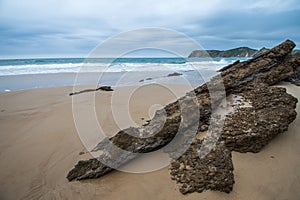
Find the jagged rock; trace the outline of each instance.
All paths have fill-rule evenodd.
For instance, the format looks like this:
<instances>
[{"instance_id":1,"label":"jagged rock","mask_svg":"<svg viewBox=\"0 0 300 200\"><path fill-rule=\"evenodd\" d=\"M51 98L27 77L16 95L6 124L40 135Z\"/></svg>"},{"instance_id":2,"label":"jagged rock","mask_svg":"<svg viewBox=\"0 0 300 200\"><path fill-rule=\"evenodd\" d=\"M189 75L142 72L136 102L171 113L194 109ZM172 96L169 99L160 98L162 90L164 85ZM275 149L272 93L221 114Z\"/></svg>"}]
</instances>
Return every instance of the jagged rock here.
<instances>
[{"instance_id":1,"label":"jagged rock","mask_svg":"<svg viewBox=\"0 0 300 200\"><path fill-rule=\"evenodd\" d=\"M98 158L78 162L66 177L69 181L76 179L97 178L115 169L138 156L138 153L144 153L156 150L169 144L166 150L173 157L171 175L176 181L182 183L180 191L184 193L196 191L200 192L206 189L217 190L230 193L233 183L232 166L230 150L236 150L242 152L257 152L274 137L287 129L288 125L296 117L294 111L296 100L281 89L268 87L289 77L299 65L298 60L291 56L291 52L295 45L292 41L288 40L276 47L244 62L237 62L220 70L221 77L214 77L207 83L186 94L185 96L157 111L152 120L140 127L124 129L111 138L101 141L92 151L104 151ZM210 138L215 139L214 133L203 141L195 139L195 133L206 130L207 125L218 127L218 121L220 117L212 116L212 105L219 105L226 96L231 94L239 94L252 103L253 108L242 108L230 115L225 121L225 126L221 135L221 140L207 156L198 160L195 150L210 143ZM187 152L177 152L178 144L188 148ZM198 178L202 180L201 184L195 181L192 172L200 174ZM181 170L180 166L186 162L191 162L188 168ZM209 167L216 170L210 171L205 168ZM259 115L248 113L256 111ZM225 88L220 87L222 80ZM261 120L256 125L254 120ZM196 94L196 102L192 97ZM207 164L213 160L213 165ZM213 89L213 98L210 96ZM180 172L176 171L179 165ZM221 90L226 90L226 95ZM268 114L274 111L274 115ZM179 178L178 173L182 174ZM241 120L243 118L246 124ZM265 103L260 104L263 100Z\"/></svg>"},{"instance_id":2,"label":"jagged rock","mask_svg":"<svg viewBox=\"0 0 300 200\"><path fill-rule=\"evenodd\" d=\"M259 85L252 89L239 94L247 101L249 102L251 106L239 108L232 114L226 117L221 138L224 140L227 147L232 150L240 152L259 152L263 147L269 143L269 141L279 134L282 133L288 129L288 125L295 119L297 114L295 110L298 100L292 96L286 93L286 89Z\"/></svg>"},{"instance_id":3,"label":"jagged rock","mask_svg":"<svg viewBox=\"0 0 300 200\"><path fill-rule=\"evenodd\" d=\"M170 169L171 179L176 181L179 184L181 193L184 194L195 192L202 192L205 190L216 190L228 193L232 190L234 182L233 170L233 166L231 158L231 151L226 148L223 142L217 144L202 160L198 154L198 150L204 145L202 140L196 140L184 154L177 160L171 162Z\"/></svg>"}]
</instances>

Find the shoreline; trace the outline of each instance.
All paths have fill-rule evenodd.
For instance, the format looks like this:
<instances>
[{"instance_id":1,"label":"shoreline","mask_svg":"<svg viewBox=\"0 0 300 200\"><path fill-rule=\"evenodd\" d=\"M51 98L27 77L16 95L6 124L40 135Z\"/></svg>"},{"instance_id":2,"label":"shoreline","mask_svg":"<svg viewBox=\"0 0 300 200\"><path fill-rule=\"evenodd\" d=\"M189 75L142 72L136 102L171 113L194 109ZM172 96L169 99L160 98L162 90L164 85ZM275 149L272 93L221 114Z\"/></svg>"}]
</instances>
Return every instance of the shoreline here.
<instances>
[{"instance_id":1,"label":"shoreline","mask_svg":"<svg viewBox=\"0 0 300 200\"><path fill-rule=\"evenodd\" d=\"M27 90L39 88L44 88L61 87L79 85L97 85L99 82L100 84L114 87L127 86L131 86L147 84L153 83L172 84L178 84L180 85L188 83L192 85L201 85L210 78L202 78L205 77L211 77L218 72L211 70L205 70L198 74L191 71L185 72L182 74L174 76L168 76L173 72L165 70L167 71L151 72L118 72L94 73L90 72L84 73L64 73L42 74L13 75L5 76L0 76L0 94L3 93L17 91ZM100 81L99 79L99 75L101 75Z\"/></svg>"},{"instance_id":2,"label":"shoreline","mask_svg":"<svg viewBox=\"0 0 300 200\"><path fill-rule=\"evenodd\" d=\"M297 118L289 127L288 131L278 136L258 154L248 153L244 154L233 152L234 172L236 183L233 190L230 194L208 191L186 195L179 194L178 187L169 177L169 172L167 167L154 172L138 174L133 174L116 171L100 179L68 182L66 178L67 172L77 161L90 157L87 153L79 155L80 152L85 151L77 133L73 120L71 99L68 95L73 87L56 87L58 88L35 89L5 93L1 93L0 131L2 139L0 143L0 197L6 199L58 198L62 199L81 198L91 199L95 198L114 199L126 198L133 199L197 199L201 198L216 199L251 199L258 198L262 199L279 198L295 199L299 196L300 178L297 174L300 164L299 154L300 150L299 144L300 140L299 129L300 118L298 114ZM166 95L166 91L150 85L137 92L131 103L131 113L134 123L139 125L151 117L151 105L156 102L165 105L175 98L173 94ZM117 128L109 111L111 92L98 91L96 95L96 106L97 114L106 132L113 134L124 125L128 126L127 122ZM293 93L299 100L300 96L298 87L287 83L282 83L278 86L287 88L288 93ZM126 97L129 87L116 88L115 92L120 92L120 98ZM121 110L123 103L116 101L116 109ZM177 84L173 87L184 93L184 86L180 89ZM82 95L83 103L88 104L84 99L90 95ZM297 113L300 113L300 107L298 102Z\"/></svg>"}]
</instances>

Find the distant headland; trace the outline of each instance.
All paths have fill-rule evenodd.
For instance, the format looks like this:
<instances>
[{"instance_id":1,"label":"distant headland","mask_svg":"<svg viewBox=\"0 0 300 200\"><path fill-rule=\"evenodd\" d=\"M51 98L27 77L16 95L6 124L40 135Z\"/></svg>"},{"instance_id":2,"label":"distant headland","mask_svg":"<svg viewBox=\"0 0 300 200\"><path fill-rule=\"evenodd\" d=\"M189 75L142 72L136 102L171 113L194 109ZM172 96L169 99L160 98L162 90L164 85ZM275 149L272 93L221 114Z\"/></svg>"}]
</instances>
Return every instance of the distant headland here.
<instances>
[{"instance_id":1,"label":"distant headland","mask_svg":"<svg viewBox=\"0 0 300 200\"><path fill-rule=\"evenodd\" d=\"M231 57L253 57L258 55L266 51L271 50L269 49L264 47L258 50L247 47L240 47L236 48L227 50L196 50L192 51L188 57L189 58L199 58L214 57L212 58L218 57L222 57L226 58ZM292 54L296 53L296 52L300 51L300 50L293 50Z\"/></svg>"}]
</instances>

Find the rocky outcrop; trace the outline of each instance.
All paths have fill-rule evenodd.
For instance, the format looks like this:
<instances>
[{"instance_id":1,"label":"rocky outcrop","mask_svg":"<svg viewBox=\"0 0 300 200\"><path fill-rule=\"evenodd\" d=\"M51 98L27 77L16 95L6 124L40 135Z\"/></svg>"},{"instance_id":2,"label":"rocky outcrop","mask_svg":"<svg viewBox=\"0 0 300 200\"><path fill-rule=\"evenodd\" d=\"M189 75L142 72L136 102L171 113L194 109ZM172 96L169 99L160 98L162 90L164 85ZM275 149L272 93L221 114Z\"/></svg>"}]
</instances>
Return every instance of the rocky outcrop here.
<instances>
[{"instance_id":1,"label":"rocky outcrop","mask_svg":"<svg viewBox=\"0 0 300 200\"><path fill-rule=\"evenodd\" d=\"M231 150L242 152L257 152L267 144L275 136L287 130L289 123L294 120L296 114L294 110L297 100L286 93L284 89L269 87L291 76L299 65L299 61L292 56L291 52L295 45L292 41L288 40L278 46L247 61L234 63L220 70L220 77L213 77L210 82L195 89L176 101L157 111L152 120L140 127L124 129L111 138L102 141L92 150L104 152L97 158L81 161L68 173L67 178L70 181L74 179L79 180L90 178L97 178L117 168L141 154L154 151L168 145L167 151L172 159L170 171L172 178L180 184L180 190L183 194L190 192L200 192L207 189L230 192L234 184ZM225 97L232 94L239 95L250 102L251 107L239 108L233 113L226 115L224 128L219 122L220 116L211 115L215 105L219 105ZM221 134L220 139L215 143L217 133L208 131L207 135L202 139L195 139L195 135L207 130L209 125L217 127ZM210 152L205 156L201 158L201 151L205 151L214 144ZM186 151L178 152L176 147L180 143ZM219 87L220 80L224 82L224 88ZM226 95L222 92L222 88L226 90ZM213 99L209 91L213 90ZM196 102L191 97L196 95Z\"/></svg>"},{"instance_id":2,"label":"rocky outcrop","mask_svg":"<svg viewBox=\"0 0 300 200\"><path fill-rule=\"evenodd\" d=\"M231 150L243 153L248 152L257 153L275 137L279 134L282 133L288 129L288 125L295 119L297 114L295 110L297 101L297 99L286 93L285 88L270 87L263 85L258 85L253 88L248 88L249 90L235 94L242 96L251 106L242 107L237 109L234 113L229 115L226 117L221 138L225 143L226 147Z\"/></svg>"},{"instance_id":3,"label":"rocky outcrop","mask_svg":"<svg viewBox=\"0 0 300 200\"><path fill-rule=\"evenodd\" d=\"M243 153L250 152L257 153L275 137L288 129L288 125L296 118L296 114L295 110L297 99L286 93L285 88L280 88L265 86L257 86L254 88L250 88L244 92L231 95L239 98L239 103L234 107L234 111L226 116L225 122L221 133L221 137L214 147L204 158L200 159L201 157L199 150L206 151L201 147L204 145L209 146L214 144L207 142L203 144L205 140L210 140L212 133L207 132L204 139L195 139L188 150L179 158L171 162L170 171L171 178L179 184L180 191L184 194L194 192L201 192L205 190L216 190L228 193L232 190L234 182L233 170L233 166L231 158L231 151L235 151Z\"/></svg>"}]
</instances>

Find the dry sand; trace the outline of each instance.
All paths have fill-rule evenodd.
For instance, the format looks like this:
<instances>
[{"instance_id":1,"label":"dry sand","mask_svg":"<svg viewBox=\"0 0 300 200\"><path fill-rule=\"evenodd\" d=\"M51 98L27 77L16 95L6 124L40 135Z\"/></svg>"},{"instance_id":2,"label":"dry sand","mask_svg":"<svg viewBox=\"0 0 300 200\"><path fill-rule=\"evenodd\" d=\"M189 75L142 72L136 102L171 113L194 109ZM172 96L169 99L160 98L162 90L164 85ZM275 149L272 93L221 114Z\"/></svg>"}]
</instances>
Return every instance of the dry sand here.
<instances>
[{"instance_id":1,"label":"dry sand","mask_svg":"<svg viewBox=\"0 0 300 200\"><path fill-rule=\"evenodd\" d=\"M135 174L116 171L99 179L79 182L75 181L69 183L65 177L67 173L78 160L91 157L88 153L79 156L80 151L86 151L75 128L72 110L72 98L67 95L72 91L72 87L62 87L60 88L38 89L6 93L0 94L0 199L122 199L234 199L284 199L295 200L300 198L300 141L299 126L300 120L299 116L290 126L288 131L276 138L258 154L246 153L248 154L233 153L235 183L233 191L229 194L209 191L184 195L179 192L175 182L171 180L167 167L151 173ZM125 102L119 100L128 98L130 87L119 88L114 92L118 94L114 103L114 110L120 111L121 115L116 114L120 120L119 126L123 128L129 125L138 125L150 118L157 106L151 106L155 104L164 105L177 97L166 89L154 85L137 90L129 102L130 113L133 120L126 119L126 109L122 111ZM111 98L111 92L101 92L96 94L96 114L104 131L110 135L114 134L120 129L114 121L110 110ZM82 128L89 128L93 138L91 143L97 143L97 130L89 127L91 122L86 109L93 107L89 101L93 94L82 94L77 103L79 108L76 112L86 117L84 122L87 126ZM288 92L300 99L300 89L296 86L285 83L281 86L288 88ZM169 86L184 94L186 86ZM300 113L300 105L298 104L296 112Z\"/></svg>"}]
</instances>

